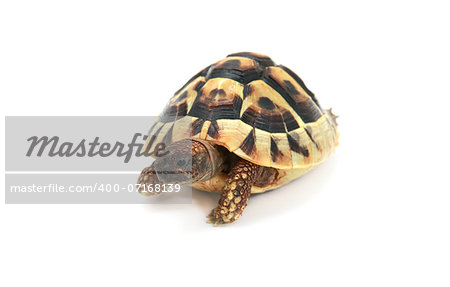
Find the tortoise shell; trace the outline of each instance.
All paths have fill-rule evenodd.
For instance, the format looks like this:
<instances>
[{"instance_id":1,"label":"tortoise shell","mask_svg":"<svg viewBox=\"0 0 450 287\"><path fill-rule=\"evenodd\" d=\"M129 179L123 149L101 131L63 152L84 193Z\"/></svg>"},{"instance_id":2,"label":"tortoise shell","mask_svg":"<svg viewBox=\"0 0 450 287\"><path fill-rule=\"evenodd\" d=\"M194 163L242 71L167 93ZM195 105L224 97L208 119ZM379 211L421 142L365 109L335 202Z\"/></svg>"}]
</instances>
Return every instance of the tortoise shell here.
<instances>
[{"instance_id":1,"label":"tortoise shell","mask_svg":"<svg viewBox=\"0 0 450 287\"><path fill-rule=\"evenodd\" d=\"M157 144L163 142L167 144L186 138L205 140L224 147L238 156L256 164L281 170L293 169L305 171L323 161L333 152L338 140L335 117L330 110L322 110L315 96L295 73L286 67L276 64L267 56L255 53L243 52L229 55L225 58L205 68L193 77L175 93L160 116L149 132L149 138L154 137L153 141L148 140L144 148L151 153Z\"/></svg>"}]
</instances>

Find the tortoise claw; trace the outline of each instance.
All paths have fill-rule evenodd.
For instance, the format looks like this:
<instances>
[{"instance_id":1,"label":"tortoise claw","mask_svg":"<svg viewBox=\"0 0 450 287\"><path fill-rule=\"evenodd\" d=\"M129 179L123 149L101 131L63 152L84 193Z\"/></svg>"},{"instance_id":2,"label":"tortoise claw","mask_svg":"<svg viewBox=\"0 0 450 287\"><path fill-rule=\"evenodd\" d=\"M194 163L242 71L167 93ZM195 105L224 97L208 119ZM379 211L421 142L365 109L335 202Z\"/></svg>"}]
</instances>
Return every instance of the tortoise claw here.
<instances>
[{"instance_id":1,"label":"tortoise claw","mask_svg":"<svg viewBox=\"0 0 450 287\"><path fill-rule=\"evenodd\" d=\"M224 222L222 218L216 218L215 213L215 209L212 209L210 213L207 216L208 220L207 223L209 224L213 224L213 226L218 226L224 224Z\"/></svg>"}]
</instances>

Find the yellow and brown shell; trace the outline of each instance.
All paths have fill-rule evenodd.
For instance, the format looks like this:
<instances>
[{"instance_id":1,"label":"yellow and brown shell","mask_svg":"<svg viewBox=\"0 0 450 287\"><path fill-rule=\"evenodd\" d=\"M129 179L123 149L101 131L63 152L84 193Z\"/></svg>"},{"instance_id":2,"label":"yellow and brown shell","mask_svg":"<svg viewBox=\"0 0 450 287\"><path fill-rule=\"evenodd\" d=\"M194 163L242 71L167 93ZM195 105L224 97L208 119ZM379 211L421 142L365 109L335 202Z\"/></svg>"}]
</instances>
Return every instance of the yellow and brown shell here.
<instances>
[{"instance_id":1,"label":"yellow and brown shell","mask_svg":"<svg viewBox=\"0 0 450 287\"><path fill-rule=\"evenodd\" d=\"M256 164L277 169L280 174L278 183L270 186L253 188L251 192L260 192L277 187L301 175L326 159L333 153L338 140L337 124L331 110L322 110L315 96L295 73L286 67L275 64L269 57L256 53L243 52L233 54L205 68L193 77L173 96L160 116L159 121L151 128L149 138L153 136L152 146L145 147L150 153L159 142L168 143L188 138L205 140L224 147L238 156ZM219 176L195 187L211 191L220 187L224 180Z\"/></svg>"}]
</instances>

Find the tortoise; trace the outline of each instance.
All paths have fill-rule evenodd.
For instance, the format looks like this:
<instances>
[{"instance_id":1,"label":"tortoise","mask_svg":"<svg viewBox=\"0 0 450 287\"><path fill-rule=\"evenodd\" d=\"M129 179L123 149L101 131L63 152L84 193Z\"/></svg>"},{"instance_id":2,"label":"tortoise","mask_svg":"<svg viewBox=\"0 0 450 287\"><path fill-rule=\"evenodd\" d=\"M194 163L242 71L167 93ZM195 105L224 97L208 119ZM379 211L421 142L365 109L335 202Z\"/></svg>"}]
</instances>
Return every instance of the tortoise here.
<instances>
[{"instance_id":1,"label":"tortoise","mask_svg":"<svg viewBox=\"0 0 450 287\"><path fill-rule=\"evenodd\" d=\"M148 195L157 194L141 188L155 183L190 184L195 188L210 192L220 192L221 196L217 207L208 215L209 223L218 224L225 224L233 222L239 218L247 205L251 193L260 193L277 188L301 176L315 167L330 156L338 144L338 135L336 117L331 110L323 110L314 94L307 88L299 76L285 66L275 64L268 56L250 52L233 53L200 71L175 93L154 125L150 129L148 138L143 148L147 154L156 158L153 164L142 171L138 179L139 191ZM165 147L163 156L154 156L161 145Z\"/></svg>"}]
</instances>

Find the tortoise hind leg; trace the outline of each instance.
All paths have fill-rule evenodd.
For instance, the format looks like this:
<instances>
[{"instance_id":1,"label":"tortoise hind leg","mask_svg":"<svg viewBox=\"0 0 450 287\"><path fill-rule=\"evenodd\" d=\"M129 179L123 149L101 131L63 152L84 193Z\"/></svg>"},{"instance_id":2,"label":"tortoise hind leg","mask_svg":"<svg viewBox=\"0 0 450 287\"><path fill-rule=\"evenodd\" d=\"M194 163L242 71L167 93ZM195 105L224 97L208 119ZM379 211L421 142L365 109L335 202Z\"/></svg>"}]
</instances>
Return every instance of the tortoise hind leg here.
<instances>
[{"instance_id":1,"label":"tortoise hind leg","mask_svg":"<svg viewBox=\"0 0 450 287\"><path fill-rule=\"evenodd\" d=\"M213 223L213 225L231 223L238 219L247 205L251 192L251 190L257 176L260 166L257 165L243 159L239 159L228 175L225 186L220 198L218 206L214 209L211 212L208 216L209 220L208 223Z\"/></svg>"}]
</instances>

